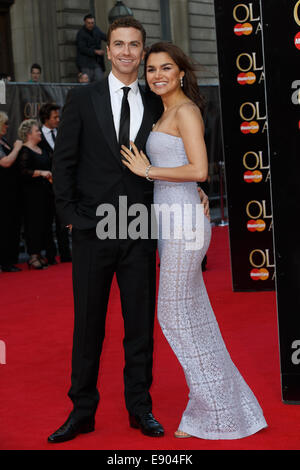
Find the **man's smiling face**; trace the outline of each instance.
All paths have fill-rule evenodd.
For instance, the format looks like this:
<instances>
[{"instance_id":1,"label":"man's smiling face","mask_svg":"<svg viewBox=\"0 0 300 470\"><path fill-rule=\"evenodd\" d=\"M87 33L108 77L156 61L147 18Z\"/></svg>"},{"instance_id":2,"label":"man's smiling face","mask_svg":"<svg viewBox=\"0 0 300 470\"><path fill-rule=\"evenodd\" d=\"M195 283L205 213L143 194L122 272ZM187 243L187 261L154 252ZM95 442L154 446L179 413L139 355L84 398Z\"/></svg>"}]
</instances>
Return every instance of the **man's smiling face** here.
<instances>
[{"instance_id":1,"label":"man's smiling face","mask_svg":"<svg viewBox=\"0 0 300 470\"><path fill-rule=\"evenodd\" d=\"M143 40L141 31L132 27L121 27L112 31L109 44L107 47L107 55L112 64L112 72L119 80L125 83L131 83L137 79L139 66L144 56Z\"/></svg>"}]
</instances>

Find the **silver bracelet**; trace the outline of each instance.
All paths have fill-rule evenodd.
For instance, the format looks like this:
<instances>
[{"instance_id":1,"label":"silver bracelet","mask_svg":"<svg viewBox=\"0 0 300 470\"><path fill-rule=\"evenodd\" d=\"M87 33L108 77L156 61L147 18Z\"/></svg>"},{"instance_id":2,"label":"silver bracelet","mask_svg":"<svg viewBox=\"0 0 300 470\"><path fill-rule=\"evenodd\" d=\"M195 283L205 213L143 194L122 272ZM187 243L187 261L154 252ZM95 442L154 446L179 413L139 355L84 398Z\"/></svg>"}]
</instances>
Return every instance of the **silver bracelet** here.
<instances>
[{"instance_id":1,"label":"silver bracelet","mask_svg":"<svg viewBox=\"0 0 300 470\"><path fill-rule=\"evenodd\" d=\"M146 169L145 174L146 178L148 181L152 182L155 181L148 176L150 168L152 167L151 163Z\"/></svg>"}]
</instances>

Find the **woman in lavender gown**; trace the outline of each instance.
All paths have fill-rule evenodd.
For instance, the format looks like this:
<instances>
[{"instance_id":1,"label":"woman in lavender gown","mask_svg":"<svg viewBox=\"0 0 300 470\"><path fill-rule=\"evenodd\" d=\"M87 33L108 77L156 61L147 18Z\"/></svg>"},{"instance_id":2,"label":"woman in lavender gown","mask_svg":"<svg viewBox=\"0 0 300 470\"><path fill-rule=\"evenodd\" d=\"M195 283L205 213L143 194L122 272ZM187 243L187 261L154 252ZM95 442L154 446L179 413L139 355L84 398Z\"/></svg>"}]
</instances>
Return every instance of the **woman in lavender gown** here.
<instances>
[{"instance_id":1,"label":"woman in lavender gown","mask_svg":"<svg viewBox=\"0 0 300 470\"><path fill-rule=\"evenodd\" d=\"M202 275L201 264L209 245L211 236L211 227L207 216L198 217L196 208L199 204L197 182L206 181L208 169L207 155L204 139L204 126L202 116L203 105L193 68L187 56L177 46L167 43L155 43L148 51L145 58L145 74L148 87L163 100L164 111L148 138L146 149L147 156L132 143L132 151L123 146L124 163L133 173L154 181L154 199L159 230L158 245L160 260L160 274L157 312L160 325L165 336L183 368L189 389L189 399L175 436L180 438L192 436L207 439L237 439L251 435L267 426L261 408L253 393L233 363L226 348L207 294ZM163 236L164 226L160 222L160 213L157 208L164 204L170 207L175 204L183 210L173 215L173 226L168 237ZM193 207L188 225L192 229L187 236L184 214L186 206ZM201 243L189 245L190 233L198 233Z\"/></svg>"}]
</instances>

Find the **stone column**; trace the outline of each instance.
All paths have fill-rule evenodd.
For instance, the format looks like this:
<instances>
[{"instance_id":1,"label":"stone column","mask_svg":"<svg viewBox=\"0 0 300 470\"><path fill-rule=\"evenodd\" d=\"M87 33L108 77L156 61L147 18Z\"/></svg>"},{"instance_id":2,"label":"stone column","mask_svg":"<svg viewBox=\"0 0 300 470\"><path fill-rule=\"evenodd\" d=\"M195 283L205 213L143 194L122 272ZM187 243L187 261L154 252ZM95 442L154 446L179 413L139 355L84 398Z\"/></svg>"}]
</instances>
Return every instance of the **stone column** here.
<instances>
[{"instance_id":1,"label":"stone column","mask_svg":"<svg viewBox=\"0 0 300 470\"><path fill-rule=\"evenodd\" d=\"M90 12L90 0L56 0L57 33L58 38L59 64L60 82L76 82L78 71L76 65L76 46L75 41L77 32L84 24L83 19L86 14Z\"/></svg>"},{"instance_id":2,"label":"stone column","mask_svg":"<svg viewBox=\"0 0 300 470\"><path fill-rule=\"evenodd\" d=\"M190 52L189 29L188 12L188 0L169 0L170 4L171 29L172 35L172 42L178 46L188 55Z\"/></svg>"},{"instance_id":3,"label":"stone column","mask_svg":"<svg viewBox=\"0 0 300 470\"><path fill-rule=\"evenodd\" d=\"M30 78L30 68L33 62L41 65L42 69L42 75L41 80L45 82L54 82L59 79L58 66L57 40L56 25L55 3L42 0L16 0L11 9L11 19L12 41L15 76L16 81L28 81Z\"/></svg>"}]
</instances>

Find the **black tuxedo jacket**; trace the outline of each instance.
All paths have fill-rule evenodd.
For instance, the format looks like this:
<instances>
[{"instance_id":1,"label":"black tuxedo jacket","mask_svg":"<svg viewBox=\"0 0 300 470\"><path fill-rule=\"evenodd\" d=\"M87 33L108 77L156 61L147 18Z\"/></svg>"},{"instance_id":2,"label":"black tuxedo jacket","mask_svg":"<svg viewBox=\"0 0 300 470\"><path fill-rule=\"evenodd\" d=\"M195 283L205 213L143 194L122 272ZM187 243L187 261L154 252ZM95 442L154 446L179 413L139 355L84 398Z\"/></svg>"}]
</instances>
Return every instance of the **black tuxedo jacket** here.
<instances>
[{"instance_id":1,"label":"black tuxedo jacket","mask_svg":"<svg viewBox=\"0 0 300 470\"><path fill-rule=\"evenodd\" d=\"M52 158L53 153L53 149L52 148L49 144L42 131L42 128L40 129L41 133L41 140L39 144L38 144L40 148L46 151L51 158Z\"/></svg>"},{"instance_id":2,"label":"black tuxedo jacket","mask_svg":"<svg viewBox=\"0 0 300 470\"><path fill-rule=\"evenodd\" d=\"M123 165L113 120L108 82L107 78L102 81L93 84L73 88L68 94L57 136L53 158L53 179L57 210L64 225L72 224L77 229L89 229L95 227L99 219L96 215L97 206L104 203L111 203L117 210L120 195L127 195L128 206L134 203L142 203L149 205L152 201L153 185L145 179L135 175ZM145 93L140 89L144 105L144 111L142 123L136 138L135 143L138 149L144 149L149 134L153 125L158 119L162 112L162 105L161 100L151 93Z\"/></svg>"}]
</instances>

